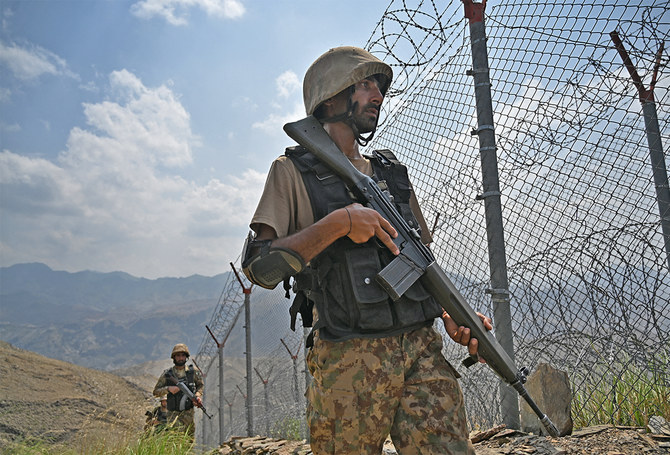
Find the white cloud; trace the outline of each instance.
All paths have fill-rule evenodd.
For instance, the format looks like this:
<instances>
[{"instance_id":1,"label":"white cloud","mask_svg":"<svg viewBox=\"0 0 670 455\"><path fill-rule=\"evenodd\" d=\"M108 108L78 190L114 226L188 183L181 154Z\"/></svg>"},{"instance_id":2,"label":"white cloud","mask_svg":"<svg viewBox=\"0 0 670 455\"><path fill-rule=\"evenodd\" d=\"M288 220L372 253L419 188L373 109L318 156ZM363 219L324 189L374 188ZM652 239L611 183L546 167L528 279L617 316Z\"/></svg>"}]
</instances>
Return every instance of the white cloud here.
<instances>
[{"instance_id":1,"label":"white cloud","mask_svg":"<svg viewBox=\"0 0 670 455\"><path fill-rule=\"evenodd\" d=\"M187 17L189 8L201 8L207 15L227 19L237 19L241 17L245 14L245 9L243 4L238 0L141 0L131 6L131 13L138 17L145 19L149 19L156 16L162 17L169 23L173 25L186 25L188 22Z\"/></svg>"},{"instance_id":2,"label":"white cloud","mask_svg":"<svg viewBox=\"0 0 670 455\"><path fill-rule=\"evenodd\" d=\"M6 124L2 122L0 122L0 131L9 133L22 131L21 130L21 128L19 124L15 123L10 124Z\"/></svg>"},{"instance_id":3,"label":"white cloud","mask_svg":"<svg viewBox=\"0 0 670 455\"><path fill-rule=\"evenodd\" d=\"M286 71L279 76L276 80L276 84L278 89L278 93L281 98L287 98L297 91L301 90L301 83L297 76L294 72L290 71Z\"/></svg>"},{"instance_id":4,"label":"white cloud","mask_svg":"<svg viewBox=\"0 0 670 455\"><path fill-rule=\"evenodd\" d=\"M189 115L168 87L164 86L153 89L146 88L136 76L126 70L113 72L110 76L111 90L122 100L127 101L125 105L108 101L97 104L84 104L84 111L88 124L95 128L94 132L76 128L71 131L68 145L70 150L64 155L65 160L73 155L77 160L92 154L96 160L97 150L103 151L111 162L143 162L168 166L179 166L191 163L192 159L191 145L197 145L198 139L191 133ZM95 133L99 131L108 135L101 137ZM77 147L84 143L87 147ZM88 148L91 143L96 146Z\"/></svg>"},{"instance_id":5,"label":"white cloud","mask_svg":"<svg viewBox=\"0 0 670 455\"><path fill-rule=\"evenodd\" d=\"M32 80L46 74L71 77L77 79L79 77L68 69L66 61L54 53L39 46L33 45L22 47L15 43L7 44L0 42L0 65L6 66L12 73L17 78L21 80Z\"/></svg>"},{"instance_id":6,"label":"white cloud","mask_svg":"<svg viewBox=\"0 0 670 455\"><path fill-rule=\"evenodd\" d=\"M14 14L12 10L9 8L5 8L2 12L1 27L3 31L8 31L11 19Z\"/></svg>"},{"instance_id":7,"label":"white cloud","mask_svg":"<svg viewBox=\"0 0 670 455\"><path fill-rule=\"evenodd\" d=\"M252 124L252 127L273 135L279 134L283 134L283 125L288 122L297 121L305 116L304 106L301 104L295 103L291 112L279 113L271 113L263 122L256 122Z\"/></svg>"},{"instance_id":8,"label":"white cloud","mask_svg":"<svg viewBox=\"0 0 670 455\"><path fill-rule=\"evenodd\" d=\"M285 71L275 79L279 101L275 100L271 100L268 105L275 111L270 113L265 120L253 123L252 127L271 135L283 134L282 128L285 123L299 120L305 116L304 107L302 103L302 94L301 89L302 85L295 73L291 71Z\"/></svg>"},{"instance_id":9,"label":"white cloud","mask_svg":"<svg viewBox=\"0 0 670 455\"><path fill-rule=\"evenodd\" d=\"M0 251L4 264L41 260L51 266L71 270L92 269L102 271L122 270L139 276L152 277L221 273L229 261L234 261L239 253L247 226L263 187L264 175L250 170L224 181L214 179L202 185L186 180L178 171L191 163L193 150L199 140L192 132L188 113L171 90L164 85L154 88L147 87L133 73L123 70L110 74L110 98L102 103L84 105L87 127L72 128L65 148L54 162L40 158L25 157L6 150L0 153L1 224L3 233Z\"/></svg>"},{"instance_id":10,"label":"white cloud","mask_svg":"<svg viewBox=\"0 0 670 455\"><path fill-rule=\"evenodd\" d=\"M94 93L99 91L98 87L96 86L95 82L91 81L90 81L85 84L80 84L79 87L81 90Z\"/></svg>"}]
</instances>

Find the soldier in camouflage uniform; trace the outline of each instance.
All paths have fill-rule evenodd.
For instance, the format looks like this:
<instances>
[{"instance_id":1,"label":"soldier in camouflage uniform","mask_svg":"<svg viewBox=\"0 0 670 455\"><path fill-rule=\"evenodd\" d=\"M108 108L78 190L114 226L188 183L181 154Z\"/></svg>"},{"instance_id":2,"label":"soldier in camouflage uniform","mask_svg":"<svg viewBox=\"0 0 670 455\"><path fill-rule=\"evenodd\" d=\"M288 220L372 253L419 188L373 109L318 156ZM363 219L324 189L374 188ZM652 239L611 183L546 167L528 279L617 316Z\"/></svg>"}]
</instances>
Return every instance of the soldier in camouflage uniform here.
<instances>
[{"instance_id":1,"label":"soldier in camouflage uniform","mask_svg":"<svg viewBox=\"0 0 670 455\"><path fill-rule=\"evenodd\" d=\"M465 327L458 327L417 281L397 302L392 301L373 277L400 252L391 239L397 235L393 227L378 212L353 202L342 181L307 150L297 145L273 162L262 197L249 227L256 233L247 240L243 262L245 273L255 283L268 288L277 284L260 277L271 276L267 271L284 278L292 276L296 298L292 306L293 318L300 311L305 326L313 325L307 362L314 379L307 390L311 450L316 454L380 454L386 437L390 435L399 454L475 454L469 439L462 393L454 369L441 354L442 338L432 326L436 317L441 317L450 337L476 354L477 342ZM361 48L342 47L329 50L312 64L305 76L303 89L306 113L317 117L334 142L358 170L370 176L391 193L396 207L411 227L419 231L424 244L432 240L405 169L390 151L383 150L364 156L359 151L371 138L376 128L381 105L392 78L392 68ZM491 330L491 320L480 315L486 327ZM284 265L290 264L296 275Z\"/></svg>"},{"instance_id":2,"label":"soldier in camouflage uniform","mask_svg":"<svg viewBox=\"0 0 670 455\"><path fill-rule=\"evenodd\" d=\"M146 417L145 430L160 430L164 428L167 423L167 396L162 396L159 403L153 410L146 412Z\"/></svg>"},{"instance_id":3,"label":"soldier in camouflage uniform","mask_svg":"<svg viewBox=\"0 0 670 455\"><path fill-rule=\"evenodd\" d=\"M185 344L178 344L173 347L171 357L175 366L164 371L160 377L153 391L154 396L160 397L167 396L167 420L168 426L178 427L183 429L193 437L195 433L194 406L202 406L202 395L204 388L204 383L201 372L190 365L186 368L186 362L190 354L188 348ZM175 381L182 382L194 393L197 402L194 403L175 385Z\"/></svg>"}]
</instances>

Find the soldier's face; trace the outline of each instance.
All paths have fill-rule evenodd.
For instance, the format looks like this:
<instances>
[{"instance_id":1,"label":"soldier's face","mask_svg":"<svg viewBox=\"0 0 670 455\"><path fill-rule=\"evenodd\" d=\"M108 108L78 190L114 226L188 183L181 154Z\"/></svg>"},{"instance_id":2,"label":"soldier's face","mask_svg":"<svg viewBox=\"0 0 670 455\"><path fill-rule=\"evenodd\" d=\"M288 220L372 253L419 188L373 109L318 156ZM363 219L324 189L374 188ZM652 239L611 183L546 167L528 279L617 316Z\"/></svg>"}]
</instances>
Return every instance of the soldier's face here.
<instances>
[{"instance_id":1,"label":"soldier's face","mask_svg":"<svg viewBox=\"0 0 670 455\"><path fill-rule=\"evenodd\" d=\"M176 353L173 358L173 363L177 366L184 366L186 362L187 358L187 356L183 353Z\"/></svg>"},{"instance_id":2,"label":"soldier's face","mask_svg":"<svg viewBox=\"0 0 670 455\"><path fill-rule=\"evenodd\" d=\"M376 78L370 77L359 82L354 85L355 90L352 96L352 103L354 107L353 118L356 125L360 133L367 133L374 130L378 122L380 107L383 101L383 96L381 93L379 84Z\"/></svg>"}]
</instances>

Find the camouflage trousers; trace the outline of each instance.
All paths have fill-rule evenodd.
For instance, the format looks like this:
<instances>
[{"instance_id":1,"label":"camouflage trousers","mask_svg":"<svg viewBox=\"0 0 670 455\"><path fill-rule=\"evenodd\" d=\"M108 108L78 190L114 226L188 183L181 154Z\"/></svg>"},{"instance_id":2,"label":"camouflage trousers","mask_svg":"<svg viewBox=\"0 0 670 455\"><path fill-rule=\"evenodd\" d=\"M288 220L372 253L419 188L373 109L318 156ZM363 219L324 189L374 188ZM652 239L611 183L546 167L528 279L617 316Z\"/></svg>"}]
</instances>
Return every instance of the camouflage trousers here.
<instances>
[{"instance_id":1,"label":"camouflage trousers","mask_svg":"<svg viewBox=\"0 0 670 455\"><path fill-rule=\"evenodd\" d=\"M167 424L172 427L176 429L180 429L184 431L193 437L195 433L194 412L194 408L183 411L168 411L167 420Z\"/></svg>"},{"instance_id":2,"label":"camouflage trousers","mask_svg":"<svg viewBox=\"0 0 670 455\"><path fill-rule=\"evenodd\" d=\"M331 454L344 455L381 454L384 441L389 434L399 455L428 454L463 454L474 455L474 447L470 444L462 392L457 381L458 374L442 355L442 338L431 326L400 335L377 339L355 339L338 342L321 341L316 334L307 361L314 379L307 390L309 404L307 414L310 431L310 444L314 455Z\"/></svg>"}]
</instances>

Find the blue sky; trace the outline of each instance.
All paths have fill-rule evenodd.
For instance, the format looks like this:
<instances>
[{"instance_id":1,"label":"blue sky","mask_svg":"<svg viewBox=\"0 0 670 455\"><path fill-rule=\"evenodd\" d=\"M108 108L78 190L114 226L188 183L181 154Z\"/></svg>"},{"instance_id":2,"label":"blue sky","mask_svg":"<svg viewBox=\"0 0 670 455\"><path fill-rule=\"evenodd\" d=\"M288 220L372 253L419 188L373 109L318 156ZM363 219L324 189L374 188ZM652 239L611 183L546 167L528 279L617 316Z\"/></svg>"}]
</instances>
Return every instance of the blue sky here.
<instances>
[{"instance_id":1,"label":"blue sky","mask_svg":"<svg viewBox=\"0 0 670 455\"><path fill-rule=\"evenodd\" d=\"M1 0L0 51L0 266L26 262L43 262L57 270L124 271L141 277L212 275L226 271L239 254L270 163L291 141L280 128L285 122L304 117L301 90L302 75L312 61L329 48L341 45L364 45L385 9L386 3L349 0L256 0Z\"/></svg>"}]
</instances>

